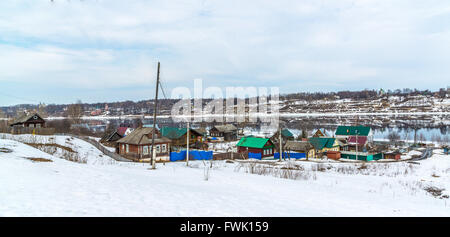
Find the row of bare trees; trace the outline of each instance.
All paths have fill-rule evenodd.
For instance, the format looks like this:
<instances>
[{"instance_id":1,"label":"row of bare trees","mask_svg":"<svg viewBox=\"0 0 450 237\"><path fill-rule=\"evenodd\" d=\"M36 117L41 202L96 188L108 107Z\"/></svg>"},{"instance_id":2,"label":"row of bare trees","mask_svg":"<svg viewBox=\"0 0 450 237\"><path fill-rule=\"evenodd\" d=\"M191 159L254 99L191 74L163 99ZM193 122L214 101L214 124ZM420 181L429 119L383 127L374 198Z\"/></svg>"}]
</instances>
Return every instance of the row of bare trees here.
<instances>
[{"instance_id":1,"label":"row of bare trees","mask_svg":"<svg viewBox=\"0 0 450 237\"><path fill-rule=\"evenodd\" d=\"M449 135L442 135L444 136L433 134L429 140L432 142L436 143L438 145L445 145L450 143L450 139ZM401 144L402 143L400 135L396 132L395 133L394 131L389 133L386 137L392 145L397 146ZM416 143L422 143L428 141L428 140L423 133L419 133L415 136L414 141ZM409 136L406 132L406 134L403 140L405 141L409 140Z\"/></svg>"}]
</instances>

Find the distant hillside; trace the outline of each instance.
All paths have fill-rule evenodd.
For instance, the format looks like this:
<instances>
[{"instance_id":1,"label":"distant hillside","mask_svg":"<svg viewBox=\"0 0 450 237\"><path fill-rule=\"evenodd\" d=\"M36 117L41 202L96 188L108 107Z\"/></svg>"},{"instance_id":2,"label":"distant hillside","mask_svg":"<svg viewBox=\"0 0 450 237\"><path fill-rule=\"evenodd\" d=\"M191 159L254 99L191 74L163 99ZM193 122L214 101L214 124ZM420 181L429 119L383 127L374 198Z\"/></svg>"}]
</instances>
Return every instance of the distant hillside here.
<instances>
[{"instance_id":1,"label":"distant hillside","mask_svg":"<svg viewBox=\"0 0 450 237\"><path fill-rule=\"evenodd\" d=\"M384 112L388 111L409 112L419 111L423 112L432 111L449 111L448 99L450 96L450 88L445 89L443 88L438 91L433 92L429 90L406 89L400 90L377 91L373 90L331 92L306 92L286 94L279 95L282 103L280 111L286 113L339 112ZM109 116L130 115L152 115L154 106L153 100L144 100L136 102L132 101L93 103L83 103L84 116L111 115ZM13 117L19 112L36 110L40 105L27 104L15 105L17 106L0 107L0 115L7 117ZM69 105L65 104L50 104L45 106L46 115L54 117L63 117L68 116L66 112ZM159 101L159 113L165 115L169 115L172 107L179 100L175 99L164 99ZM202 104L206 105L212 99L204 99Z\"/></svg>"}]
</instances>

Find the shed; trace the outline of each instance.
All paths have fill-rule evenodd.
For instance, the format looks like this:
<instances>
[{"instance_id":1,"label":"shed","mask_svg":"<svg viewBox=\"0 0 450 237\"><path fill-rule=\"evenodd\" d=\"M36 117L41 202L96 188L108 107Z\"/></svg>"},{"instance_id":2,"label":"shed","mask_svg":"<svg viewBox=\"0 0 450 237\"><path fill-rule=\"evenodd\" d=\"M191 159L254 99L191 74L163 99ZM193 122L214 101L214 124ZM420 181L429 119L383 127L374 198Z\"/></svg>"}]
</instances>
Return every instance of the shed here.
<instances>
[{"instance_id":1,"label":"shed","mask_svg":"<svg viewBox=\"0 0 450 237\"><path fill-rule=\"evenodd\" d=\"M401 154L402 153L398 152L394 151L396 152L388 152L384 153L384 159L391 159L400 160L401 156Z\"/></svg>"},{"instance_id":2,"label":"shed","mask_svg":"<svg viewBox=\"0 0 450 237\"><path fill-rule=\"evenodd\" d=\"M341 157L341 153L338 151L327 151L326 154L327 154L327 158L335 160L339 160Z\"/></svg>"}]
</instances>

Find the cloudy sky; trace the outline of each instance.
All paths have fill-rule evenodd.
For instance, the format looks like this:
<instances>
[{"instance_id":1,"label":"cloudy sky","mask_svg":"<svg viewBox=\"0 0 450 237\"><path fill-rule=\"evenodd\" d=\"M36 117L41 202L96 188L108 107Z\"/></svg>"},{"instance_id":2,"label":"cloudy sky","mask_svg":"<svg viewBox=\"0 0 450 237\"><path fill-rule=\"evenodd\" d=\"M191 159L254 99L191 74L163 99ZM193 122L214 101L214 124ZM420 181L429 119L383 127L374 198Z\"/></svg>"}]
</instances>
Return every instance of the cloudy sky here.
<instances>
[{"instance_id":1,"label":"cloudy sky","mask_svg":"<svg viewBox=\"0 0 450 237\"><path fill-rule=\"evenodd\" d=\"M261 86L265 87L278 86L281 93L305 91L336 91L341 90L414 88L435 90L450 85L450 2L446 0L292 0L250 0L246 1L224 0L176 0L164 1L142 0L53 0L1 0L0 5L0 106L27 103L72 103L79 99L85 102L104 102L128 100L140 100L153 98L157 62L161 61L161 79L168 95L172 88L180 86L192 87L194 78L204 79L204 86Z\"/></svg>"}]
</instances>

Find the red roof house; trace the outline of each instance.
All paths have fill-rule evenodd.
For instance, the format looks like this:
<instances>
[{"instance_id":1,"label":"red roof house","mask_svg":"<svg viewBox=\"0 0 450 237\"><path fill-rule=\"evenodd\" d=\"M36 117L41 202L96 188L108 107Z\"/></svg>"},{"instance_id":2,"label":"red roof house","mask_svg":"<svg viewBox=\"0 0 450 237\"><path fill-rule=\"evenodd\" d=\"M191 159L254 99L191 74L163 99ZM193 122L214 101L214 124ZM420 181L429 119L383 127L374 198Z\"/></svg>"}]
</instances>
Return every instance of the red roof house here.
<instances>
[{"instance_id":1,"label":"red roof house","mask_svg":"<svg viewBox=\"0 0 450 237\"><path fill-rule=\"evenodd\" d=\"M362 146L366 144L367 142L368 141L366 136L358 136L356 140L356 136L350 136L347 142L350 145L355 145Z\"/></svg>"}]
</instances>

